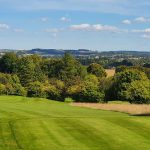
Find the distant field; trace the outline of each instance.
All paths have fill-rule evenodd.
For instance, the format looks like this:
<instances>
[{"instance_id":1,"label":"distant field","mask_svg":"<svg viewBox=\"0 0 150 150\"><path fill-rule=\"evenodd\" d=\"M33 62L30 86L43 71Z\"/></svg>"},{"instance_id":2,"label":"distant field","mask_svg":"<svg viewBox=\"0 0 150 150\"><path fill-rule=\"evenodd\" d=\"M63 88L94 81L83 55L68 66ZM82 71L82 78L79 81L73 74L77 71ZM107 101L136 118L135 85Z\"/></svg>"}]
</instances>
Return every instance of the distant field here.
<instances>
[{"instance_id":1,"label":"distant field","mask_svg":"<svg viewBox=\"0 0 150 150\"><path fill-rule=\"evenodd\" d=\"M107 73L107 77L111 77L115 75L115 69L105 69L106 73Z\"/></svg>"},{"instance_id":2,"label":"distant field","mask_svg":"<svg viewBox=\"0 0 150 150\"><path fill-rule=\"evenodd\" d=\"M0 150L150 150L150 117L129 116L129 115L123 113L108 111L97 110L93 109L70 106L69 104L47 100L46 99L30 98L10 96L0 96Z\"/></svg>"},{"instance_id":3,"label":"distant field","mask_svg":"<svg viewBox=\"0 0 150 150\"><path fill-rule=\"evenodd\" d=\"M104 110L108 110L122 112L134 115L149 115L150 117L150 105L137 105L125 103L121 104L100 104L94 103L96 104L92 103L93 104L89 103L75 103L71 105L76 106L91 108Z\"/></svg>"}]
</instances>

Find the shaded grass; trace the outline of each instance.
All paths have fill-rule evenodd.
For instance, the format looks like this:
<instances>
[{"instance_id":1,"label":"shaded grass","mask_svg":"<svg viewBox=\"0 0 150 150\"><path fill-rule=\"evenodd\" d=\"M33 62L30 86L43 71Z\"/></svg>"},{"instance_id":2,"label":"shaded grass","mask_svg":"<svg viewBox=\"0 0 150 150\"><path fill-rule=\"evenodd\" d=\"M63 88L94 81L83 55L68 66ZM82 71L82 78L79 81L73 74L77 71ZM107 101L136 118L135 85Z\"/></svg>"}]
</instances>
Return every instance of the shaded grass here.
<instances>
[{"instance_id":1,"label":"shaded grass","mask_svg":"<svg viewBox=\"0 0 150 150\"><path fill-rule=\"evenodd\" d=\"M89 150L150 150L150 117L135 117L122 113L107 111L96 110L87 108L73 107L68 104L42 99L27 98L21 97L1 96L0 99L0 150L17 150L19 149L26 150Z\"/></svg>"}]
</instances>

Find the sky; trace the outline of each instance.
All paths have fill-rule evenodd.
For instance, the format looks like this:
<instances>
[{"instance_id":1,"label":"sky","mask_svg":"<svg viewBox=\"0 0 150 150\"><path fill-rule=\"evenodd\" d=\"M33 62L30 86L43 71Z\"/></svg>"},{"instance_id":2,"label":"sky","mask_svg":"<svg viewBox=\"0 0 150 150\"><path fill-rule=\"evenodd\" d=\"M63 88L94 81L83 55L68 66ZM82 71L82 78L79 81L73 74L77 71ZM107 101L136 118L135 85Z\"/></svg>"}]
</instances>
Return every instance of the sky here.
<instances>
[{"instance_id":1,"label":"sky","mask_svg":"<svg viewBox=\"0 0 150 150\"><path fill-rule=\"evenodd\" d=\"M44 48L69 49L87 49L103 51L116 50L127 50L150 51L150 0L0 0L0 49L21 49Z\"/></svg>"}]
</instances>

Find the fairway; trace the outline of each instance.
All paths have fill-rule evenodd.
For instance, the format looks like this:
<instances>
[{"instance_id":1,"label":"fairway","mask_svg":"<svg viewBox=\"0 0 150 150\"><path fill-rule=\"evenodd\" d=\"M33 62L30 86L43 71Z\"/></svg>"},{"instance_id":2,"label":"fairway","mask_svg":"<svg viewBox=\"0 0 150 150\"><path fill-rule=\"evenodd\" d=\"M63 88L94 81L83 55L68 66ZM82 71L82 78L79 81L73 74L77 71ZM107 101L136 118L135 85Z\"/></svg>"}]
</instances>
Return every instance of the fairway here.
<instances>
[{"instance_id":1,"label":"fairway","mask_svg":"<svg viewBox=\"0 0 150 150\"><path fill-rule=\"evenodd\" d=\"M31 98L20 97L10 96L0 96L0 150L150 150L150 117L130 116L124 113L113 112L109 111L96 110L88 108L82 108L59 102L51 101L45 99Z\"/></svg>"}]
</instances>

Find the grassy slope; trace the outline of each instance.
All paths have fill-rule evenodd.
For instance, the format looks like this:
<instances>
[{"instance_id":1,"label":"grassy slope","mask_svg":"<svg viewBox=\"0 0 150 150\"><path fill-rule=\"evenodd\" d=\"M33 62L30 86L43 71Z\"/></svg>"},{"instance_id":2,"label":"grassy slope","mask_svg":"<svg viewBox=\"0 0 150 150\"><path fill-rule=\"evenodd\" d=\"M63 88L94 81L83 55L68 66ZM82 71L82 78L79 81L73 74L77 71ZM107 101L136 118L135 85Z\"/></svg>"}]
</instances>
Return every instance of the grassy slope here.
<instances>
[{"instance_id":1,"label":"grassy slope","mask_svg":"<svg viewBox=\"0 0 150 150\"><path fill-rule=\"evenodd\" d=\"M137 117L129 116L125 114L121 113L106 111L96 110L85 108L74 107L67 104L45 100L36 99L19 97L13 97L1 96L0 99L0 150L14 150L18 149L33 150L95 150L142 150L150 150L150 117Z\"/></svg>"}]
</instances>

